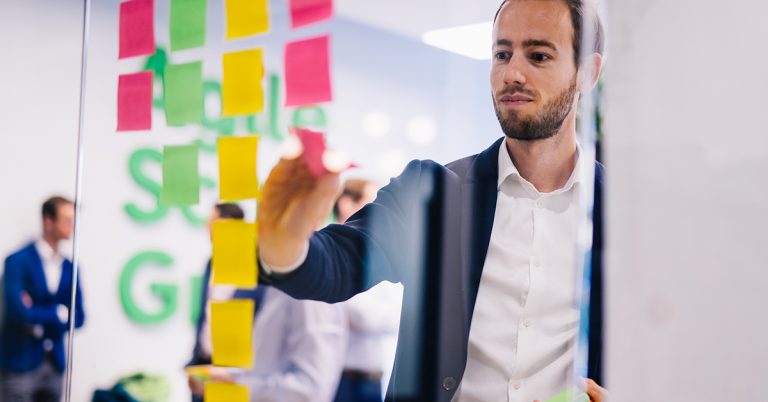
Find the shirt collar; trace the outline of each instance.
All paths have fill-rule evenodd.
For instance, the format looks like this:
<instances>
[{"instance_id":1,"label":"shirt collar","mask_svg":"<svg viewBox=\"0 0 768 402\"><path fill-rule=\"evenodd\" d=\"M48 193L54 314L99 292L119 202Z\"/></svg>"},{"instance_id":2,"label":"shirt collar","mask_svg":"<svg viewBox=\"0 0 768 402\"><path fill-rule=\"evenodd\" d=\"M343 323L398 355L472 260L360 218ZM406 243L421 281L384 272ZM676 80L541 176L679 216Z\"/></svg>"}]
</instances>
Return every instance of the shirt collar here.
<instances>
[{"instance_id":1,"label":"shirt collar","mask_svg":"<svg viewBox=\"0 0 768 402\"><path fill-rule=\"evenodd\" d=\"M59 252L54 251L50 245L44 239L40 238L34 243L40 256L44 261L48 261L56 259L56 260L64 258Z\"/></svg>"},{"instance_id":2,"label":"shirt collar","mask_svg":"<svg viewBox=\"0 0 768 402\"><path fill-rule=\"evenodd\" d=\"M522 177L513 162L506 146L506 141L501 141L498 162L498 173L497 190L501 189L502 184L506 181L509 176L513 176L522 182L527 183L527 180ZM577 141L576 162L574 169L565 185L560 189L556 190L555 193L569 191L575 184L584 182L585 170L583 165L582 150L581 146Z\"/></svg>"}]
</instances>

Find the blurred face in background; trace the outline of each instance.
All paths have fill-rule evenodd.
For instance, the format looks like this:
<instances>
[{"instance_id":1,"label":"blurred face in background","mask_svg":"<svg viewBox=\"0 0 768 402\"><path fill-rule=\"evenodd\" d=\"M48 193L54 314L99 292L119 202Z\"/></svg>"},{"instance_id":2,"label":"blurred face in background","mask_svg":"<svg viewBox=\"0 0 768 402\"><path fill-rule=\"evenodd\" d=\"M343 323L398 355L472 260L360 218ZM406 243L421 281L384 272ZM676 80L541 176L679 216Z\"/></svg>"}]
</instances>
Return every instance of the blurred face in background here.
<instances>
[{"instance_id":1,"label":"blurred face in background","mask_svg":"<svg viewBox=\"0 0 768 402\"><path fill-rule=\"evenodd\" d=\"M62 203L56 207L56 218L43 217L43 229L45 236L55 241L68 240L72 238L74 223L74 204Z\"/></svg>"},{"instance_id":2,"label":"blurred face in background","mask_svg":"<svg viewBox=\"0 0 768 402\"><path fill-rule=\"evenodd\" d=\"M211 240L212 242L213 240L213 223L221 217L220 213L218 209L214 207L210 216L209 217L207 222L207 226Z\"/></svg>"},{"instance_id":3,"label":"blurred face in background","mask_svg":"<svg viewBox=\"0 0 768 402\"><path fill-rule=\"evenodd\" d=\"M367 204L371 202L375 199L378 188L374 183L366 183L361 189L359 196L359 198L348 194L346 192L337 200L338 213L336 218L338 222L342 223L349 219L354 214Z\"/></svg>"}]
</instances>

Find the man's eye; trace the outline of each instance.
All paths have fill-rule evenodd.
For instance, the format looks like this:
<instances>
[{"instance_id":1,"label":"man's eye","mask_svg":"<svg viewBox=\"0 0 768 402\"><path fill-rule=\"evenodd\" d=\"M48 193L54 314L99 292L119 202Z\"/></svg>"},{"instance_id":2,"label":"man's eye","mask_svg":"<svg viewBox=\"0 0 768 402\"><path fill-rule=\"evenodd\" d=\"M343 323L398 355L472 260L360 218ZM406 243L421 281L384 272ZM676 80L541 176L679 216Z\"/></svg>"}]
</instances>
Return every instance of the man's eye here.
<instances>
[{"instance_id":1,"label":"man's eye","mask_svg":"<svg viewBox=\"0 0 768 402\"><path fill-rule=\"evenodd\" d=\"M497 60L504 61L508 60L510 57L510 53L508 52L498 52L494 55Z\"/></svg>"},{"instance_id":2,"label":"man's eye","mask_svg":"<svg viewBox=\"0 0 768 402\"><path fill-rule=\"evenodd\" d=\"M533 61L541 63L550 59L550 56L544 53L532 53L530 57Z\"/></svg>"}]
</instances>

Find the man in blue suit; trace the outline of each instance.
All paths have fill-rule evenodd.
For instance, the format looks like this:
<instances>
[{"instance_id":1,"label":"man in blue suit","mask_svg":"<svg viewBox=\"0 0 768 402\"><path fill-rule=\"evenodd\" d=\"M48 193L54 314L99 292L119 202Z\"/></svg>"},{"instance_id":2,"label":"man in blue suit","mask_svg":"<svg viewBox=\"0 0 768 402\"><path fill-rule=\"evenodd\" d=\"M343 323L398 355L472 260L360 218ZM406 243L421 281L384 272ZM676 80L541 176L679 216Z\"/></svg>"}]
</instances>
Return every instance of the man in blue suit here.
<instances>
[{"instance_id":1,"label":"man in blue suit","mask_svg":"<svg viewBox=\"0 0 768 402\"><path fill-rule=\"evenodd\" d=\"M601 207L600 203L602 167L585 156L576 142L576 116L580 94L593 88L602 67L602 30L597 16L580 0L503 0L494 20L490 79L494 109L505 136L481 153L444 165L429 161L413 161L377 195L376 199L342 225L332 225L316 232L339 189L339 175L331 172L316 178L309 174L301 159L283 159L274 167L263 189L259 212L261 278L293 296L333 302L344 300L384 280L404 283L403 307L397 355L387 397L391 401L543 401L568 392L574 370L579 319L576 285L583 256L578 253L581 194L595 189L592 275L587 393L593 402L602 401L605 391L600 387L602 335ZM589 182L595 170L595 183Z\"/></svg>"},{"instance_id":2,"label":"man in blue suit","mask_svg":"<svg viewBox=\"0 0 768 402\"><path fill-rule=\"evenodd\" d=\"M43 233L41 238L7 257L5 261L3 283L5 311L0 348L0 362L2 366L2 400L8 402L58 402L61 398L62 374L65 369L65 354L64 335L68 331L71 302L73 263L60 252L59 243L70 238L73 230L74 208L72 201L56 196L47 200L42 207ZM82 302L82 295L78 282L76 305L74 309L75 328L82 327L85 317Z\"/></svg>"}]
</instances>

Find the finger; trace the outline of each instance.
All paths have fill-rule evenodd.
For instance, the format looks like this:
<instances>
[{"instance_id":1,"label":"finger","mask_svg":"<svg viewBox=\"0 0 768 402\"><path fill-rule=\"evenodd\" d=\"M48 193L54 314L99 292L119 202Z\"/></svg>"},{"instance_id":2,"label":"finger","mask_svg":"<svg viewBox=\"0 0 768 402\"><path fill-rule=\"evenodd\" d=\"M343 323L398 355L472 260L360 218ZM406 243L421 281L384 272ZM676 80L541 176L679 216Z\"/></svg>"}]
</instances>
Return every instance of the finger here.
<instances>
[{"instance_id":1,"label":"finger","mask_svg":"<svg viewBox=\"0 0 768 402\"><path fill-rule=\"evenodd\" d=\"M586 389L587 394L592 402L601 402L603 397L603 388L598 385L595 381L591 379L587 379L586 381L587 391Z\"/></svg>"}]
</instances>

